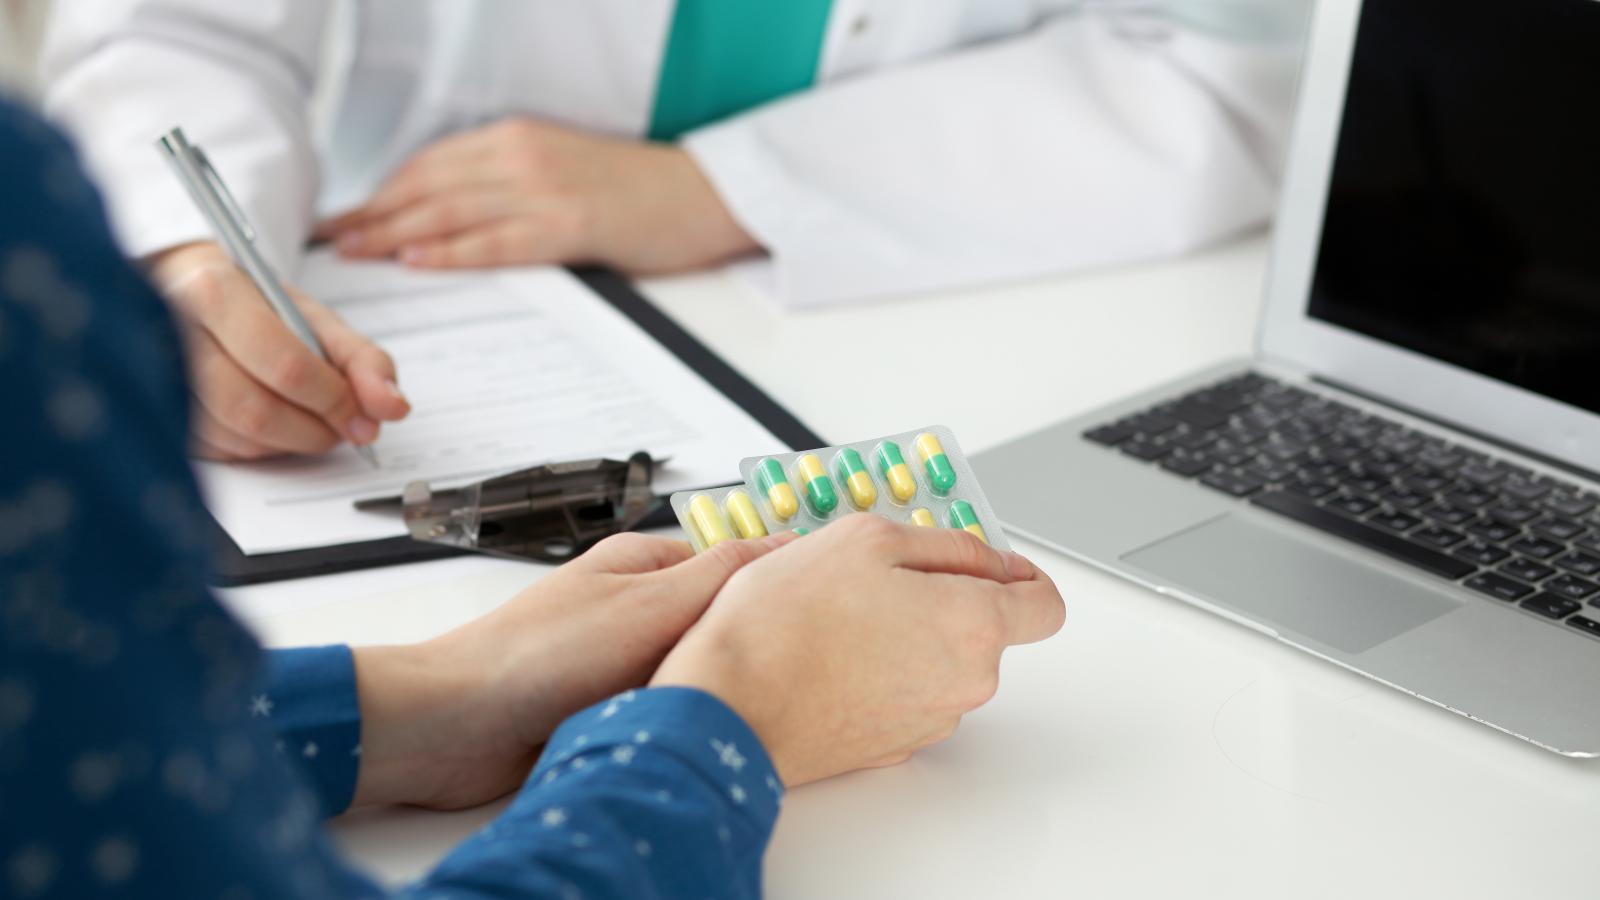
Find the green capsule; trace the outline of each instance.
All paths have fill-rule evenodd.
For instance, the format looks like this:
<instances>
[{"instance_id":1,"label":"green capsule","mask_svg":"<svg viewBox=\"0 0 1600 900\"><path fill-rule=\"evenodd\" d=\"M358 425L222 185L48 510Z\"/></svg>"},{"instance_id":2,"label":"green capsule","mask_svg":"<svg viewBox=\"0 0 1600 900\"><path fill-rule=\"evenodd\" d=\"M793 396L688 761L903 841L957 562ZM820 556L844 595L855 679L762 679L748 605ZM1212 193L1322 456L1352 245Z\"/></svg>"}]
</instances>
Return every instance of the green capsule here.
<instances>
[{"instance_id":1,"label":"green capsule","mask_svg":"<svg viewBox=\"0 0 1600 900\"><path fill-rule=\"evenodd\" d=\"M793 529L793 533L798 536L804 536L810 533L809 529L802 526Z\"/></svg>"},{"instance_id":2,"label":"green capsule","mask_svg":"<svg viewBox=\"0 0 1600 900\"><path fill-rule=\"evenodd\" d=\"M774 516L781 521L789 521L798 511L798 500L781 466L776 460L769 458L764 460L756 467L755 476L757 487L766 498L771 506Z\"/></svg>"},{"instance_id":3,"label":"green capsule","mask_svg":"<svg viewBox=\"0 0 1600 900\"><path fill-rule=\"evenodd\" d=\"M836 467L839 479L845 486L847 494L856 508L863 511L870 510L877 501L877 490L869 474L859 453L852 448L842 448L836 456Z\"/></svg>"},{"instance_id":4,"label":"green capsule","mask_svg":"<svg viewBox=\"0 0 1600 900\"><path fill-rule=\"evenodd\" d=\"M948 494L956 485L956 473L939 440L931 433L924 432L916 437L914 445L931 487L937 493L941 495Z\"/></svg>"},{"instance_id":5,"label":"green capsule","mask_svg":"<svg viewBox=\"0 0 1600 900\"><path fill-rule=\"evenodd\" d=\"M905 504L915 497L917 490L916 482L902 455L900 448L892 441L884 441L877 446L875 455L879 472L889 489L890 494L897 503Z\"/></svg>"},{"instance_id":6,"label":"green capsule","mask_svg":"<svg viewBox=\"0 0 1600 900\"><path fill-rule=\"evenodd\" d=\"M806 454L796 461L795 470L812 513L820 518L827 518L838 505L838 496L831 477L827 473L820 459L814 454Z\"/></svg>"},{"instance_id":7,"label":"green capsule","mask_svg":"<svg viewBox=\"0 0 1600 900\"><path fill-rule=\"evenodd\" d=\"M950 518L952 527L961 529L972 533L985 543L988 543L985 533L972 506L965 500L957 500L952 503L950 510Z\"/></svg>"}]
</instances>

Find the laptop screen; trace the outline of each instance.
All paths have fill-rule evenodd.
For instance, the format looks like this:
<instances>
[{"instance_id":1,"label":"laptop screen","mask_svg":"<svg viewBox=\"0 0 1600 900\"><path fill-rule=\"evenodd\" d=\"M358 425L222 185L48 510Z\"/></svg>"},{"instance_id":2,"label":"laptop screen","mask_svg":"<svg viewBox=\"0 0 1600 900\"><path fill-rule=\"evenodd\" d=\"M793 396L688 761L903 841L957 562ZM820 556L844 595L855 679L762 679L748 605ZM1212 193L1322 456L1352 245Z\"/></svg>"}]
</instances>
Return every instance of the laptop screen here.
<instances>
[{"instance_id":1,"label":"laptop screen","mask_svg":"<svg viewBox=\"0 0 1600 900\"><path fill-rule=\"evenodd\" d=\"M1367 0L1362 11L1308 312L1314 317L1591 411L1600 412L1600 0Z\"/></svg>"}]
</instances>

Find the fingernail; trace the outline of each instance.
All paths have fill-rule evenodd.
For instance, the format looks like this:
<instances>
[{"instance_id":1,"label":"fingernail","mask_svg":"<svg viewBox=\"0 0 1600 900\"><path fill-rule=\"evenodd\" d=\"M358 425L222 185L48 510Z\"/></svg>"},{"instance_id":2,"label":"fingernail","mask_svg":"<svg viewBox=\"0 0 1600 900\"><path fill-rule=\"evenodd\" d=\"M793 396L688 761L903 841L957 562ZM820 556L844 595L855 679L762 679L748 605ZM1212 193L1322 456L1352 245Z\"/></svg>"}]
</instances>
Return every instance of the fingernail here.
<instances>
[{"instance_id":1,"label":"fingernail","mask_svg":"<svg viewBox=\"0 0 1600 900\"><path fill-rule=\"evenodd\" d=\"M363 243L361 234L358 232L350 232L340 237L337 241L336 246L339 252L347 254L359 252Z\"/></svg>"},{"instance_id":2,"label":"fingernail","mask_svg":"<svg viewBox=\"0 0 1600 900\"><path fill-rule=\"evenodd\" d=\"M423 263L425 258L425 253L420 247L408 246L401 249L399 255L399 259L403 264L410 265L418 265Z\"/></svg>"},{"instance_id":3,"label":"fingernail","mask_svg":"<svg viewBox=\"0 0 1600 900\"><path fill-rule=\"evenodd\" d=\"M353 442L359 444L368 444L376 439L379 427L377 423L371 419L364 416L357 416L350 419L347 425L347 433Z\"/></svg>"},{"instance_id":4,"label":"fingernail","mask_svg":"<svg viewBox=\"0 0 1600 900\"><path fill-rule=\"evenodd\" d=\"M1014 579L1022 580L1033 577L1035 569L1031 562L1019 554L1009 551L1004 551L1002 555L1007 573Z\"/></svg>"},{"instance_id":5,"label":"fingernail","mask_svg":"<svg viewBox=\"0 0 1600 900\"><path fill-rule=\"evenodd\" d=\"M398 386L395 380L391 378L386 378L383 383L388 393L394 398L408 403L407 399Z\"/></svg>"}]
</instances>

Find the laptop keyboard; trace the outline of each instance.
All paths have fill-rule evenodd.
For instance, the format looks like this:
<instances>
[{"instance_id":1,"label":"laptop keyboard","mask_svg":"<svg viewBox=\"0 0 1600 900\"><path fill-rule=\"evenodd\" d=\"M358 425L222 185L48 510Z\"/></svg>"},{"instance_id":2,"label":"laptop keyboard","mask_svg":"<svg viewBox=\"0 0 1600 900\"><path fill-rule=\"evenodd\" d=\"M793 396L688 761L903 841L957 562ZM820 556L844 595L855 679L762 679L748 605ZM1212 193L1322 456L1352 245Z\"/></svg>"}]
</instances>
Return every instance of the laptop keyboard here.
<instances>
[{"instance_id":1,"label":"laptop keyboard","mask_svg":"<svg viewBox=\"0 0 1600 900\"><path fill-rule=\"evenodd\" d=\"M1228 495L1357 544L1567 628L1600 640L1600 495L1579 487L1256 373L1247 372L1084 432L1084 438Z\"/></svg>"}]
</instances>

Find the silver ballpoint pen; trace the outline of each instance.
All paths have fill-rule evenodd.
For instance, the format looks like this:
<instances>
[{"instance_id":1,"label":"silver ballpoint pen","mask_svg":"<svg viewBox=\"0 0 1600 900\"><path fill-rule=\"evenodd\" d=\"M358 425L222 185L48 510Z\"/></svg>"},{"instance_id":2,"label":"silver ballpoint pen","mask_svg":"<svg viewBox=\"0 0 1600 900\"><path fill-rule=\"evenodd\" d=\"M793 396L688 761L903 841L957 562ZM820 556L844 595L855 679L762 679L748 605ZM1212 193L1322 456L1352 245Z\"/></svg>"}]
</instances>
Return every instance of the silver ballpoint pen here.
<instances>
[{"instance_id":1,"label":"silver ballpoint pen","mask_svg":"<svg viewBox=\"0 0 1600 900\"><path fill-rule=\"evenodd\" d=\"M157 140L157 146L236 263L243 268L277 314L294 334L324 360L328 358L324 348L256 246L256 234L230 192L201 149L188 141L181 128L174 128ZM354 448L374 469L380 465L372 446L358 445Z\"/></svg>"}]
</instances>

